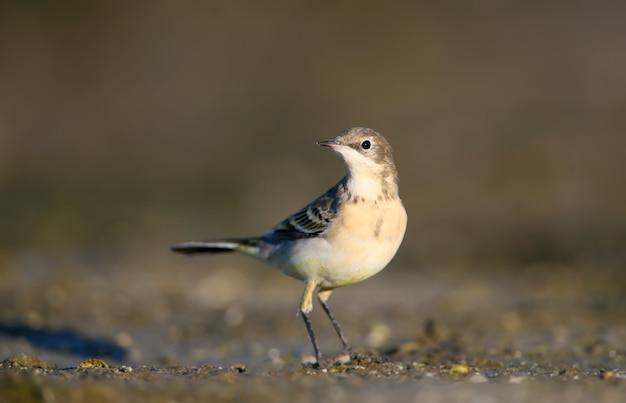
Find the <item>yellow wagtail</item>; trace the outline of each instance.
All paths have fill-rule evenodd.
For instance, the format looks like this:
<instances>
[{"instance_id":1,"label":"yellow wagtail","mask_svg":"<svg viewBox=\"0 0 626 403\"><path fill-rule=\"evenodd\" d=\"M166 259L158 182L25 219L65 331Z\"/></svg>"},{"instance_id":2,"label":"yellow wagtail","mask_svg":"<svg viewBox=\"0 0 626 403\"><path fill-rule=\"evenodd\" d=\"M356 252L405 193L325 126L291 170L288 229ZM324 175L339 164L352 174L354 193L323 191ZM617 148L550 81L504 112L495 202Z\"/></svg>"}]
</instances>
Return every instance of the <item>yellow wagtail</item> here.
<instances>
[{"instance_id":1,"label":"yellow wagtail","mask_svg":"<svg viewBox=\"0 0 626 403\"><path fill-rule=\"evenodd\" d=\"M313 295L316 290L319 302L331 321L343 344L345 353L351 354L351 347L339 323L332 313L327 302L330 295L335 288L362 281L381 271L393 257L401 244L407 224L407 215L398 193L398 176L393 160L391 147L383 136L369 128L355 127L342 132L333 139L316 143L331 149L341 156L348 169L348 174L324 194L259 237L222 239L213 241L186 242L173 246L173 250L184 254L213 253L234 251L253 257L305 283L305 287L299 310L304 321L313 347L318 366L323 366L322 356L311 325L310 314L313 308Z\"/></svg>"}]
</instances>

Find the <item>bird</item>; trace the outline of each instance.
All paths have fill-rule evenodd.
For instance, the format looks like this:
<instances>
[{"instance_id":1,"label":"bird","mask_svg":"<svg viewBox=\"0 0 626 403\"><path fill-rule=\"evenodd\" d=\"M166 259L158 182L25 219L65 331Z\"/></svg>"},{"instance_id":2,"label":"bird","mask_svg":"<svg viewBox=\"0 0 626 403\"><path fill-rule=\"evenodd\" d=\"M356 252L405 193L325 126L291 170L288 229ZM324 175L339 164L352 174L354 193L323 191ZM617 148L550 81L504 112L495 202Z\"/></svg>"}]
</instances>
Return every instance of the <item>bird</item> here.
<instances>
[{"instance_id":1,"label":"bird","mask_svg":"<svg viewBox=\"0 0 626 403\"><path fill-rule=\"evenodd\" d=\"M300 210L289 216L261 236L185 242L170 247L175 252L188 255L207 253L236 252L256 259L292 277L302 281L305 285L298 312L303 319L315 356L316 366L321 367L325 365L311 322L311 315L315 295L343 344L343 352L351 357L356 356L339 322L329 307L328 300L334 289L362 281L380 272L394 257L403 240L407 224L407 214L398 192L398 174L394 163L391 146L383 136L372 129L364 127L353 127L341 132L332 139L316 142L320 146L329 148L339 155L347 167L347 174L334 186Z\"/></svg>"}]
</instances>

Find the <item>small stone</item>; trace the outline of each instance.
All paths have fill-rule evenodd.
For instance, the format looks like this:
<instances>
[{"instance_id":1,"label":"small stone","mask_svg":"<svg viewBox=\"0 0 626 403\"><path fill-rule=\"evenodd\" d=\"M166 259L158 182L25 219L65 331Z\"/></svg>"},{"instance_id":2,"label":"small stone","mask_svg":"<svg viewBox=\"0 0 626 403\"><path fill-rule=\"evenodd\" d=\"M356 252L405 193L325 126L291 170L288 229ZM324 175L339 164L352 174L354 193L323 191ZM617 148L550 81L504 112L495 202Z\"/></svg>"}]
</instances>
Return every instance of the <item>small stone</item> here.
<instances>
[{"instance_id":1,"label":"small stone","mask_svg":"<svg viewBox=\"0 0 626 403\"><path fill-rule=\"evenodd\" d=\"M17 355L13 357L9 358L8 362L22 367L40 368L45 369L50 368L49 364L42 360L34 356L24 354L20 354L22 355Z\"/></svg>"},{"instance_id":2,"label":"small stone","mask_svg":"<svg viewBox=\"0 0 626 403\"><path fill-rule=\"evenodd\" d=\"M302 357L301 363L306 366L311 366L317 363L316 359L314 356L310 355L306 355Z\"/></svg>"},{"instance_id":3,"label":"small stone","mask_svg":"<svg viewBox=\"0 0 626 403\"><path fill-rule=\"evenodd\" d=\"M605 371L607 372L602 372L600 375L601 379L606 380L610 380L615 378L616 376L615 372L613 371Z\"/></svg>"},{"instance_id":4,"label":"small stone","mask_svg":"<svg viewBox=\"0 0 626 403\"><path fill-rule=\"evenodd\" d=\"M455 365L450 369L449 374L452 375L466 375L469 371L469 370L468 366L461 364L457 364L459 365Z\"/></svg>"},{"instance_id":5,"label":"small stone","mask_svg":"<svg viewBox=\"0 0 626 403\"><path fill-rule=\"evenodd\" d=\"M240 373L244 373L247 371L247 367L245 365L241 364L237 364L230 367L231 371L237 372Z\"/></svg>"},{"instance_id":6,"label":"small stone","mask_svg":"<svg viewBox=\"0 0 626 403\"><path fill-rule=\"evenodd\" d=\"M105 362L99 359L91 358L86 360L85 360L79 364L79 368L109 368L109 365Z\"/></svg>"},{"instance_id":7,"label":"small stone","mask_svg":"<svg viewBox=\"0 0 626 403\"><path fill-rule=\"evenodd\" d=\"M349 354L344 354L336 358L335 362L338 364L343 365L347 364L351 362L351 358Z\"/></svg>"},{"instance_id":8,"label":"small stone","mask_svg":"<svg viewBox=\"0 0 626 403\"><path fill-rule=\"evenodd\" d=\"M488 382L488 378L485 375L476 373L469 378L468 381L472 383L483 383Z\"/></svg>"}]
</instances>

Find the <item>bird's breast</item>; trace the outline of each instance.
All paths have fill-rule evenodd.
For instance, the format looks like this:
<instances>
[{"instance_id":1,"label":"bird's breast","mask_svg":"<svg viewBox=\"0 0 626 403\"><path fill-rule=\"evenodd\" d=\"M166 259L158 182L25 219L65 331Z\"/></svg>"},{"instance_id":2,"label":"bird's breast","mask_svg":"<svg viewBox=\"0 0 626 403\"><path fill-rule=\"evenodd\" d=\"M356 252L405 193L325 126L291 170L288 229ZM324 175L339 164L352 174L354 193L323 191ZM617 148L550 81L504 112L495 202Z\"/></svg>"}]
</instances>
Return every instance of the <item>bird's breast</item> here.
<instances>
[{"instance_id":1,"label":"bird's breast","mask_svg":"<svg viewBox=\"0 0 626 403\"><path fill-rule=\"evenodd\" d=\"M322 260L324 278L330 288L361 281L377 273L385 267L396 253L402 241L406 229L407 217L405 210L399 198L395 198L391 200L380 201L370 203L366 200L360 200L354 203L344 205L341 212L329 229L326 236L330 250Z\"/></svg>"}]
</instances>

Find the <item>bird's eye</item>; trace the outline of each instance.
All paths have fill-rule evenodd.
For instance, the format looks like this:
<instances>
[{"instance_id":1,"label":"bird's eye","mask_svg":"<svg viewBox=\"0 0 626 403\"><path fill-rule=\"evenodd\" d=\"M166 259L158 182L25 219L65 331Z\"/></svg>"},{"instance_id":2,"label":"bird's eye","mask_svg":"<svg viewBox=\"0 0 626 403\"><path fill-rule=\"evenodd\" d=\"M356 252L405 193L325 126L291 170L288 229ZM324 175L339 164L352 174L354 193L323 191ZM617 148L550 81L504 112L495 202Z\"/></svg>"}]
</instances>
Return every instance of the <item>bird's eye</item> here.
<instances>
[{"instance_id":1,"label":"bird's eye","mask_svg":"<svg viewBox=\"0 0 626 403\"><path fill-rule=\"evenodd\" d=\"M367 150L371 148L371 144L369 140L366 140L361 143L361 148L365 150Z\"/></svg>"}]
</instances>

